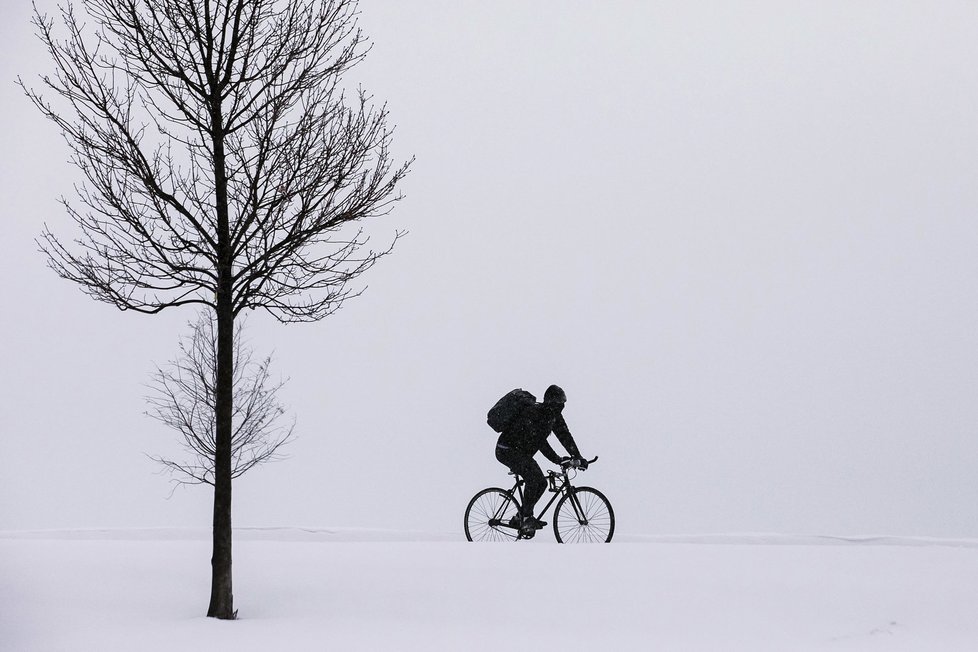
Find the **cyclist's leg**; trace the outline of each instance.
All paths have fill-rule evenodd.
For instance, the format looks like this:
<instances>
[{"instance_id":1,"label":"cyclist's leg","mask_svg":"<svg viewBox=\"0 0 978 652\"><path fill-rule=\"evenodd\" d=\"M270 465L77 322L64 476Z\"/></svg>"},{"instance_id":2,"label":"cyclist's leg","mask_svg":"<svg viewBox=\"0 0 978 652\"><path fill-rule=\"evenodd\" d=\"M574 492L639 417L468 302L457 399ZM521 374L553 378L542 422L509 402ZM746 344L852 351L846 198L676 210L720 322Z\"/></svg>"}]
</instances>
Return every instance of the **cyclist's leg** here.
<instances>
[{"instance_id":1,"label":"cyclist's leg","mask_svg":"<svg viewBox=\"0 0 978 652\"><path fill-rule=\"evenodd\" d=\"M523 498L523 504L520 510L522 516L533 516L535 505L546 490L546 481L543 473L539 466L532 457L509 448L497 445L496 452L496 459L522 478L525 482Z\"/></svg>"},{"instance_id":2,"label":"cyclist's leg","mask_svg":"<svg viewBox=\"0 0 978 652\"><path fill-rule=\"evenodd\" d=\"M537 462L531 457L526 456L519 460L519 467L515 469L517 473L523 477L525 481L523 515L527 517L533 517L535 506L546 490L546 481L543 473Z\"/></svg>"}]
</instances>

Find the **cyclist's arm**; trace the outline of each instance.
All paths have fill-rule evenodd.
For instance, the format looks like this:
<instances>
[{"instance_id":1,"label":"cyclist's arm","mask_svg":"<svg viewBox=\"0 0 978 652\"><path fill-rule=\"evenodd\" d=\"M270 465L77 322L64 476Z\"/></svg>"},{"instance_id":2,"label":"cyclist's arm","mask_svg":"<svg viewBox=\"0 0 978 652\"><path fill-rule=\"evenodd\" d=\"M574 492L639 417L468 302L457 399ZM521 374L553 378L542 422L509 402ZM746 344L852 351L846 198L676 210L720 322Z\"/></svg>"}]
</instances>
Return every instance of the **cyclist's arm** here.
<instances>
[{"instance_id":1,"label":"cyclist's arm","mask_svg":"<svg viewBox=\"0 0 978 652\"><path fill-rule=\"evenodd\" d=\"M554 450L547 440L544 440L541 445L539 450L543 453L545 457L555 465L560 465L561 459Z\"/></svg>"},{"instance_id":2,"label":"cyclist's arm","mask_svg":"<svg viewBox=\"0 0 978 652\"><path fill-rule=\"evenodd\" d=\"M570 432L562 415L557 415L553 427L553 431L562 445L572 457L583 458Z\"/></svg>"}]
</instances>

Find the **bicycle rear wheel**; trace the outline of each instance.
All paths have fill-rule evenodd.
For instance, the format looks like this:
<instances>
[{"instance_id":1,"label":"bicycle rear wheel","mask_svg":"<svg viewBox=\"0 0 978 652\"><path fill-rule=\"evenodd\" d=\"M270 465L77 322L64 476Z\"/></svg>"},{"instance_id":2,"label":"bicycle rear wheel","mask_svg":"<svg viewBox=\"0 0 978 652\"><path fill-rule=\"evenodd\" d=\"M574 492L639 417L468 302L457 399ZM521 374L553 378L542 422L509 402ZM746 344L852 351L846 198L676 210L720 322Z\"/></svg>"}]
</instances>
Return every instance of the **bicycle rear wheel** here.
<instances>
[{"instance_id":1,"label":"bicycle rear wheel","mask_svg":"<svg viewBox=\"0 0 978 652\"><path fill-rule=\"evenodd\" d=\"M518 504L510 492L497 488L489 488L481 491L472 498L465 511L464 528L467 540L479 542L486 541L515 541L519 533L519 528L510 525L510 520L518 514Z\"/></svg>"},{"instance_id":2,"label":"bicycle rear wheel","mask_svg":"<svg viewBox=\"0 0 978 652\"><path fill-rule=\"evenodd\" d=\"M588 487L576 487L559 501L556 507L553 522L554 535L559 543L589 543L610 542L614 533L615 522L613 509L607 498L598 490Z\"/></svg>"}]
</instances>

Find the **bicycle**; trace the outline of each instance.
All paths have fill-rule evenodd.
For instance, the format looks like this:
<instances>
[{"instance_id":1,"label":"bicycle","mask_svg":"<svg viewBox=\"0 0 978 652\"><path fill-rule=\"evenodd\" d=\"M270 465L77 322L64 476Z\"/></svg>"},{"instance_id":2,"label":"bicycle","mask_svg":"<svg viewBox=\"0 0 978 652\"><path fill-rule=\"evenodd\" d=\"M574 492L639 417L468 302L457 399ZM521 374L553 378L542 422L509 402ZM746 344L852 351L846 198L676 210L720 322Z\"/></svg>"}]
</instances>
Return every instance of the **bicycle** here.
<instances>
[{"instance_id":1,"label":"bicycle","mask_svg":"<svg viewBox=\"0 0 978 652\"><path fill-rule=\"evenodd\" d=\"M552 505L556 502L553 520L553 532L558 543L589 543L610 542L614 533L615 522L613 509L607 498L597 489L585 486L574 487L571 482L576 476L579 465L578 460L569 460L561 464L561 472L547 471L547 488L553 495L536 518L541 520ZM515 484L509 491L494 486L478 492L470 501L465 512L464 529L467 541L516 541L532 538L536 531L522 531L519 521L519 509L523 501L523 488L525 481L510 470L509 475L515 476ZM595 458L586 462L589 466L599 458Z\"/></svg>"}]
</instances>

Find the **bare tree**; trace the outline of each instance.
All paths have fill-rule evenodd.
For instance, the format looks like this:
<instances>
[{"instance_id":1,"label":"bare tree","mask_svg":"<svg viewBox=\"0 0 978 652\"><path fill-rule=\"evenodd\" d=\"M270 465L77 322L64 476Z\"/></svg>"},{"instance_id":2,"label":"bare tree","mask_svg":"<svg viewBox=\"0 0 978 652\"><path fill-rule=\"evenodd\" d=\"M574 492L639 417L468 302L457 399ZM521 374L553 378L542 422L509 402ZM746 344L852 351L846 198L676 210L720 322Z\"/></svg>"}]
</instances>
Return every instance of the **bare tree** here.
<instances>
[{"instance_id":1,"label":"bare tree","mask_svg":"<svg viewBox=\"0 0 978 652\"><path fill-rule=\"evenodd\" d=\"M169 470L177 483L214 485L216 444L216 395L217 335L215 321L211 312L201 312L196 322L191 323L191 334L179 342L180 355L164 368L158 367L150 383L151 395L146 398L151 407L149 415L177 431L187 459L153 458ZM277 395L285 381L272 384L270 371L271 355L255 362L252 349L243 340L243 322L236 324L234 344L233 402L231 456L232 478L237 478L258 464L279 458L278 449L292 438L295 423L286 426L280 422L286 410L278 401Z\"/></svg>"},{"instance_id":2,"label":"bare tree","mask_svg":"<svg viewBox=\"0 0 978 652\"><path fill-rule=\"evenodd\" d=\"M58 104L21 82L29 98L62 130L84 179L74 201L62 200L80 233L67 244L46 226L39 243L54 270L93 297L122 309L150 313L187 304L207 305L214 312L217 332L212 580L208 616L234 618L231 566L231 500L233 421L234 321L243 310L263 308L282 321L314 321L331 313L359 291L348 284L391 250L399 234L377 251L368 248L362 221L387 214L399 196L395 189L411 162L396 166L390 156L386 106L377 107L362 89L351 93L342 86L343 75L364 58L368 48L358 25L354 0L83 0L84 17L70 4L59 8L64 37L55 36L55 21L35 10L34 22L54 64L54 74L41 79Z\"/></svg>"}]
</instances>

